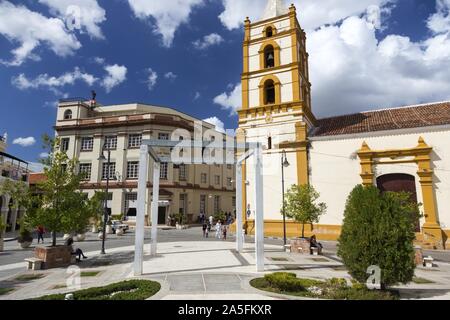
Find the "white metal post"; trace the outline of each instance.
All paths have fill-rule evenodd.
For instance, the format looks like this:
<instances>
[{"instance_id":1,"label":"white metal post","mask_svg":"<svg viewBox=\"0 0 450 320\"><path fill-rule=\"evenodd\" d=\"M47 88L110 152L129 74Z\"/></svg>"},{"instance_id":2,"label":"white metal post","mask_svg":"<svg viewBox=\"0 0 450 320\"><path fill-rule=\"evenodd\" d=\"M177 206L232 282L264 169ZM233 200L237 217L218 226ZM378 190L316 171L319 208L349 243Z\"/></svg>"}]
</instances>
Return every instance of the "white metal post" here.
<instances>
[{"instance_id":1,"label":"white metal post","mask_svg":"<svg viewBox=\"0 0 450 320\"><path fill-rule=\"evenodd\" d=\"M237 162L236 167L236 242L236 249L238 252L242 252L243 246L243 233L242 235L243 225L242 227L243 222L242 219L243 219L242 196L242 183L243 185L242 176L242 163Z\"/></svg>"},{"instance_id":2,"label":"white metal post","mask_svg":"<svg viewBox=\"0 0 450 320\"><path fill-rule=\"evenodd\" d=\"M160 163L155 161L154 160L153 171L153 198L151 208L151 224L152 222L151 231L151 252L150 252L152 256L156 256L157 252L157 232L158 220L159 198L160 172Z\"/></svg>"},{"instance_id":3,"label":"white metal post","mask_svg":"<svg viewBox=\"0 0 450 320\"><path fill-rule=\"evenodd\" d=\"M147 184L148 162L149 156L148 149L148 145L142 145L140 149L139 177L138 184L138 200L136 223L135 246L134 273L135 276L140 276L143 272L144 239L144 233L146 201Z\"/></svg>"},{"instance_id":4,"label":"white metal post","mask_svg":"<svg viewBox=\"0 0 450 320\"><path fill-rule=\"evenodd\" d=\"M256 266L257 272L264 272L264 224L263 201L263 188L262 165L262 157L261 148L259 144L255 151L255 183L254 187L255 193L255 199L256 203L255 208L255 227L256 235L255 239L256 243Z\"/></svg>"}]
</instances>

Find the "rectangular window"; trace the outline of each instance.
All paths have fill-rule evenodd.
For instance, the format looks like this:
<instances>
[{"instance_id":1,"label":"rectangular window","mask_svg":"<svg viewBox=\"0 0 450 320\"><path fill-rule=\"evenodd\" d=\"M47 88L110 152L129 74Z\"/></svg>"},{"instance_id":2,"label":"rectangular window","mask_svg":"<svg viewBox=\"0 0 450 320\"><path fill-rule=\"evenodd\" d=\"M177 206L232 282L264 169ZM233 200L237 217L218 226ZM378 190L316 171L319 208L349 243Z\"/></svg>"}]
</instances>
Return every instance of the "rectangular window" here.
<instances>
[{"instance_id":1,"label":"rectangular window","mask_svg":"<svg viewBox=\"0 0 450 320\"><path fill-rule=\"evenodd\" d=\"M227 181L227 185L228 187L232 187L232 178L229 178L228 176Z\"/></svg>"},{"instance_id":2,"label":"rectangular window","mask_svg":"<svg viewBox=\"0 0 450 320\"><path fill-rule=\"evenodd\" d=\"M201 182L202 184L206 184L207 182L207 175L206 173L202 173L201 176Z\"/></svg>"},{"instance_id":3,"label":"rectangular window","mask_svg":"<svg viewBox=\"0 0 450 320\"><path fill-rule=\"evenodd\" d=\"M235 207L236 207L236 198L234 195L232 198L232 206Z\"/></svg>"},{"instance_id":4,"label":"rectangular window","mask_svg":"<svg viewBox=\"0 0 450 320\"><path fill-rule=\"evenodd\" d=\"M89 164L84 163L79 165L79 172L82 176L82 179L86 181L89 181L91 178L92 164L89 163Z\"/></svg>"},{"instance_id":5,"label":"rectangular window","mask_svg":"<svg viewBox=\"0 0 450 320\"><path fill-rule=\"evenodd\" d=\"M220 177L221 176L217 175L215 177L215 185L220 185Z\"/></svg>"},{"instance_id":6,"label":"rectangular window","mask_svg":"<svg viewBox=\"0 0 450 320\"><path fill-rule=\"evenodd\" d=\"M128 144L128 148L139 148L142 142L142 134L131 134L129 135Z\"/></svg>"},{"instance_id":7,"label":"rectangular window","mask_svg":"<svg viewBox=\"0 0 450 320\"><path fill-rule=\"evenodd\" d=\"M106 180L109 178L111 180L115 179L115 172L116 164L114 163L110 163L109 169L107 163L103 163L102 172L102 180Z\"/></svg>"},{"instance_id":8,"label":"rectangular window","mask_svg":"<svg viewBox=\"0 0 450 320\"><path fill-rule=\"evenodd\" d=\"M227 167L228 170L231 170L232 169L232 165L228 164Z\"/></svg>"},{"instance_id":9,"label":"rectangular window","mask_svg":"<svg viewBox=\"0 0 450 320\"><path fill-rule=\"evenodd\" d=\"M220 196L216 195L215 197L214 195L214 213L216 213L220 212L221 209Z\"/></svg>"},{"instance_id":10,"label":"rectangular window","mask_svg":"<svg viewBox=\"0 0 450 320\"><path fill-rule=\"evenodd\" d=\"M111 150L116 150L117 148L117 136L106 136L105 139L105 148Z\"/></svg>"},{"instance_id":11,"label":"rectangular window","mask_svg":"<svg viewBox=\"0 0 450 320\"><path fill-rule=\"evenodd\" d=\"M169 140L169 134L167 133L159 133L158 136L158 140Z\"/></svg>"},{"instance_id":12,"label":"rectangular window","mask_svg":"<svg viewBox=\"0 0 450 320\"><path fill-rule=\"evenodd\" d=\"M81 151L92 151L93 149L94 140L93 137L83 137L81 143Z\"/></svg>"},{"instance_id":13,"label":"rectangular window","mask_svg":"<svg viewBox=\"0 0 450 320\"><path fill-rule=\"evenodd\" d=\"M62 137L61 142L60 148L61 152L67 152L69 148L70 138L63 138Z\"/></svg>"},{"instance_id":14,"label":"rectangular window","mask_svg":"<svg viewBox=\"0 0 450 320\"><path fill-rule=\"evenodd\" d=\"M187 179L187 166L185 164L181 164L179 167L179 180L182 181L186 181Z\"/></svg>"},{"instance_id":15,"label":"rectangular window","mask_svg":"<svg viewBox=\"0 0 450 320\"><path fill-rule=\"evenodd\" d=\"M160 179L165 180L169 179L168 178L168 164L166 163L161 163L160 166Z\"/></svg>"},{"instance_id":16,"label":"rectangular window","mask_svg":"<svg viewBox=\"0 0 450 320\"><path fill-rule=\"evenodd\" d=\"M139 175L139 163L138 161L134 161L132 162L128 162L127 167L127 179L138 179Z\"/></svg>"},{"instance_id":17,"label":"rectangular window","mask_svg":"<svg viewBox=\"0 0 450 320\"><path fill-rule=\"evenodd\" d=\"M202 214L206 214L206 195L200 195L200 213Z\"/></svg>"}]
</instances>

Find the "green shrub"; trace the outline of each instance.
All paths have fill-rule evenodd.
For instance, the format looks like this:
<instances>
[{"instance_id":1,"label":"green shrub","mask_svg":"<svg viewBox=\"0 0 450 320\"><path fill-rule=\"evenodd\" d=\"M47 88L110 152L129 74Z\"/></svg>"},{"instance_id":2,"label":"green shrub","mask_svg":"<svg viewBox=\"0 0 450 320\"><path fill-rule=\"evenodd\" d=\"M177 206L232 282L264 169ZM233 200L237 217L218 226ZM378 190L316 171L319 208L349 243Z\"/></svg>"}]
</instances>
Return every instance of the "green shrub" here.
<instances>
[{"instance_id":1,"label":"green shrub","mask_svg":"<svg viewBox=\"0 0 450 320\"><path fill-rule=\"evenodd\" d=\"M345 279L334 278L324 281L296 278L295 274L289 273L275 273L267 275L263 278L258 278L250 280L250 285L261 290L289 295L336 300L394 300L398 299L398 294L390 291L368 290L365 286L353 281L353 286L348 286Z\"/></svg>"},{"instance_id":2,"label":"green shrub","mask_svg":"<svg viewBox=\"0 0 450 320\"><path fill-rule=\"evenodd\" d=\"M289 273L281 272L279 273L275 273L266 275L265 278L269 284L273 287L278 288L279 290L288 292L303 291L306 289L299 280L294 273Z\"/></svg>"},{"instance_id":3,"label":"green shrub","mask_svg":"<svg viewBox=\"0 0 450 320\"><path fill-rule=\"evenodd\" d=\"M144 300L152 296L158 292L161 287L159 283L153 281L143 280L129 280L102 287L91 288L73 292L74 296L74 300ZM36 300L64 300L66 294L58 294L54 295L50 295L35 299Z\"/></svg>"},{"instance_id":4,"label":"green shrub","mask_svg":"<svg viewBox=\"0 0 450 320\"><path fill-rule=\"evenodd\" d=\"M350 274L361 283L365 283L368 277L367 272L368 267L374 265L381 268L381 283L383 287L401 283L407 283L411 281L414 275L415 266L413 241L415 237L415 223L419 214L418 206L410 201L408 193L394 193L390 192L382 193L374 186L366 187L359 185L352 191L347 201L341 235L339 240L338 254L342 259Z\"/></svg>"}]
</instances>

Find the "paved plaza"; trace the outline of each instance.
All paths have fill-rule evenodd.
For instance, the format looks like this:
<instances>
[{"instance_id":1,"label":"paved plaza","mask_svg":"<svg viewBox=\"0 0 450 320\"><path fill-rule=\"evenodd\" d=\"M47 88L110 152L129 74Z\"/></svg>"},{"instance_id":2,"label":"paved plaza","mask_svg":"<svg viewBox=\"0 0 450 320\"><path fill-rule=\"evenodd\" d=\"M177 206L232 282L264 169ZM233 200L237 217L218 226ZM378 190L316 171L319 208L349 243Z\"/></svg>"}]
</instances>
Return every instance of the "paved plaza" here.
<instances>
[{"instance_id":1,"label":"paved plaza","mask_svg":"<svg viewBox=\"0 0 450 320\"><path fill-rule=\"evenodd\" d=\"M247 237L243 253L239 254L235 249L234 237L224 241L211 238L202 240L200 228L193 228L189 230L160 230L159 235L158 254L155 258L148 255L150 248L148 238L145 249L146 253L143 276L138 278L156 280L162 284L161 291L150 299L176 300L180 299L199 300L247 300L288 299L284 296L260 291L248 285L251 279L264 274L256 272L253 238ZM49 294L68 292L67 284L72 286L79 281L80 288L94 287L133 278L134 241L133 232L122 238L110 237L107 243L107 255L99 255L100 242L91 234L86 241L74 245L83 249L89 258L76 267L37 271L25 271L25 261L18 261L20 257L33 255L30 251L23 252L17 248L17 241L8 242L5 247L6 251L0 255L0 287L14 287L13 291L6 295L0 296L0 299L27 299ZM342 278L351 279L335 252L335 243L325 242L324 256L313 256L287 253L282 250L282 241L275 239L266 239L265 250L265 272L285 271L294 272L300 277L316 279ZM437 259L435 268L429 269L419 267L416 271L416 277L428 280L426 284L411 284L399 287L403 299L450 299L450 263ZM42 278L30 281L17 281L17 275L40 273ZM99 271L97 275L90 277L77 277L87 271ZM439 255L445 257L450 254L442 251ZM289 299L305 299L290 297Z\"/></svg>"}]
</instances>

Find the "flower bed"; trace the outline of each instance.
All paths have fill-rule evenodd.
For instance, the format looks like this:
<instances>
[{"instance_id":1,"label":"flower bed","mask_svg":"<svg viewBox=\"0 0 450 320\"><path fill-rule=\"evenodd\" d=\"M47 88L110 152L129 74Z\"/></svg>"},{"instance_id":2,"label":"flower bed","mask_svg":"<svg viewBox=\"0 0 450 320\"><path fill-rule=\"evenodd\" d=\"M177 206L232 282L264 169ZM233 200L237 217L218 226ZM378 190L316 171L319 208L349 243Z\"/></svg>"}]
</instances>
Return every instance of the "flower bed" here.
<instances>
[{"instance_id":1,"label":"flower bed","mask_svg":"<svg viewBox=\"0 0 450 320\"><path fill-rule=\"evenodd\" d=\"M99 287L86 289L74 292L72 292L74 296L74 300L145 300L157 293L161 287L159 283L157 282L145 280L131 280L112 284L104 287ZM33 300L64 300L66 295L67 294L56 294L41 297Z\"/></svg>"},{"instance_id":2,"label":"flower bed","mask_svg":"<svg viewBox=\"0 0 450 320\"><path fill-rule=\"evenodd\" d=\"M298 279L294 273L289 273L281 272L266 275L264 278L257 278L250 281L250 284L254 287L261 290L282 294L315 298L338 300L398 300L398 292L389 291L369 290L362 284L355 283L351 286L348 286L346 280L334 278L326 281L321 281L309 279Z\"/></svg>"}]
</instances>

